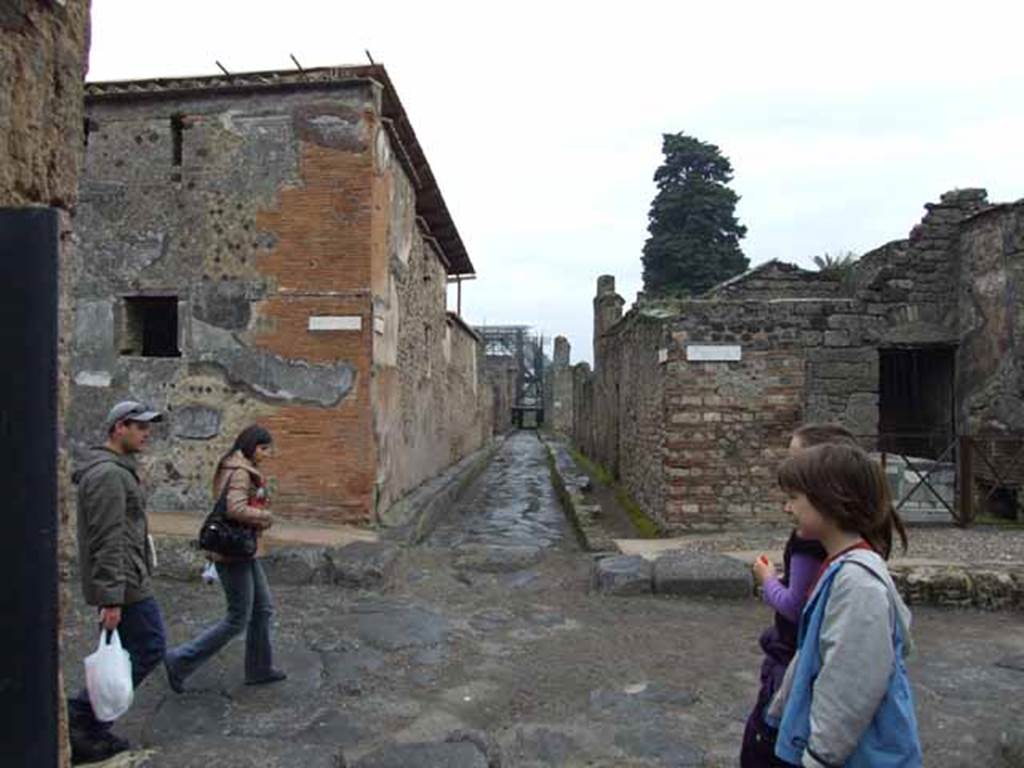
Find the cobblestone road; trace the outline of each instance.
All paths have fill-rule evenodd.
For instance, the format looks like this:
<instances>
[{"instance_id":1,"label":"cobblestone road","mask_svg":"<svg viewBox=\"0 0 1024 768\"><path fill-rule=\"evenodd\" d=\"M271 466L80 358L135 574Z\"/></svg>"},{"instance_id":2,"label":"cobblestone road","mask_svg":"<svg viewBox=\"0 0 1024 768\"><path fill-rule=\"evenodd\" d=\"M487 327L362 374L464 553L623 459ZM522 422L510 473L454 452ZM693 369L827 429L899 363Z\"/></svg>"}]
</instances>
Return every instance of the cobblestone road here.
<instances>
[{"instance_id":1,"label":"cobblestone road","mask_svg":"<svg viewBox=\"0 0 1024 768\"><path fill-rule=\"evenodd\" d=\"M757 636L771 615L754 601L718 602L645 598L603 598L587 592L591 557L579 551L551 490L542 447L530 433L511 438L453 515L425 546L404 551L394 587L381 593L322 586L275 587L277 663L290 673L287 682L262 689L242 686L241 643L237 641L190 680L190 693L173 695L161 673L146 681L117 730L144 749L118 765L238 768L260 767L459 768L566 766L735 766L742 726L757 687ZM919 610L914 613L918 652L911 665L928 767L991 766L1002 734L1019 731L1024 718L1024 635L1021 615ZM161 581L156 586L173 643L181 641L221 614L224 600L217 586ZM92 618L77 599L65 631L66 678L70 687L82 682L81 660L95 644Z\"/></svg>"}]
</instances>

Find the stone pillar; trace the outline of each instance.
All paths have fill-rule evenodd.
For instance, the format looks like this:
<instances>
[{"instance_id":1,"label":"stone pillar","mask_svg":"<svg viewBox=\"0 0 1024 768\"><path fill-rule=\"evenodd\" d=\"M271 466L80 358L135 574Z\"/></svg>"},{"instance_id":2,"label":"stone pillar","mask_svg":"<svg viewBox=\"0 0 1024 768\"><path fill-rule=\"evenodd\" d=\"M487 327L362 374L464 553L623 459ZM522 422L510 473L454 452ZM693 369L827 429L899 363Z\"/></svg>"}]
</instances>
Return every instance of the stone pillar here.
<instances>
[{"instance_id":1,"label":"stone pillar","mask_svg":"<svg viewBox=\"0 0 1024 768\"><path fill-rule=\"evenodd\" d=\"M68 273L71 217L75 205L83 145L83 83L88 60L89 34L89 0L8 0L0 5L0 207L51 207L57 209L60 223L59 257L61 262L59 323L61 340L58 350L58 413L66 414L69 389L66 340L71 327L70 285L74 277ZM74 538L69 529L69 461L63 448L58 454L58 517L60 532L62 600L70 598L65 581ZM61 703L59 734L62 767L69 763L61 681L56 680Z\"/></svg>"},{"instance_id":2,"label":"stone pillar","mask_svg":"<svg viewBox=\"0 0 1024 768\"><path fill-rule=\"evenodd\" d=\"M569 341L563 336L557 336L554 341L553 365L556 366L568 367L570 363L571 347Z\"/></svg>"},{"instance_id":3,"label":"stone pillar","mask_svg":"<svg viewBox=\"0 0 1024 768\"><path fill-rule=\"evenodd\" d=\"M616 291L615 277L610 275L603 275L598 278L597 285L597 294L594 300L594 360L595 370L600 368L601 348L600 339L613 326L620 321L623 315L624 300Z\"/></svg>"}]
</instances>

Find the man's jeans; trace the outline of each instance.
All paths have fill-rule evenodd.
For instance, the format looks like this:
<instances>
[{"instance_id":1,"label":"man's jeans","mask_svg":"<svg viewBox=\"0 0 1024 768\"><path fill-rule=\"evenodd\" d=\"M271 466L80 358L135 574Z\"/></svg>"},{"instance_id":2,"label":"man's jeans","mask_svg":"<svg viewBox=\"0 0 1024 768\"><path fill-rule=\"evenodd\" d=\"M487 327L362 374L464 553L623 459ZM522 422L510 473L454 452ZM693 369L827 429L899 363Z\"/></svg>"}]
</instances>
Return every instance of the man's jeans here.
<instances>
[{"instance_id":1,"label":"man's jeans","mask_svg":"<svg viewBox=\"0 0 1024 768\"><path fill-rule=\"evenodd\" d=\"M270 627L273 611L269 587L259 560L253 559L247 561L216 564L218 576L227 600L227 613L224 618L187 643L167 652L167 665L172 674L183 680L242 631L246 630L245 665L245 677L247 681L258 681L266 678L272 668L272 652L270 636Z\"/></svg>"},{"instance_id":2,"label":"man's jeans","mask_svg":"<svg viewBox=\"0 0 1024 768\"><path fill-rule=\"evenodd\" d=\"M123 647L131 657L133 685L136 689L155 667L163 661L166 645L166 634L159 606L155 599L151 597L134 604L123 606L121 620L117 628ZM89 699L87 690L83 688L78 694L68 700L69 720L72 727L87 731L100 731L110 729L111 723L98 721L95 717Z\"/></svg>"}]
</instances>

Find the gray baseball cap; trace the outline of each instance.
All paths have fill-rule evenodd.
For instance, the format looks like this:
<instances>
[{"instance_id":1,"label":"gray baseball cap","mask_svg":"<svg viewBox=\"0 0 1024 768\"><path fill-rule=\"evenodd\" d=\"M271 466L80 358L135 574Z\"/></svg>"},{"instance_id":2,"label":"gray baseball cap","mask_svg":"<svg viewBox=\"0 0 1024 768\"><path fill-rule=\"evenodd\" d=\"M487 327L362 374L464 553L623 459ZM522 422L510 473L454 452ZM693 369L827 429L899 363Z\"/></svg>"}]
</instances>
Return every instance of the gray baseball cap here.
<instances>
[{"instance_id":1,"label":"gray baseball cap","mask_svg":"<svg viewBox=\"0 0 1024 768\"><path fill-rule=\"evenodd\" d=\"M163 415L159 412L142 403L135 401L124 401L118 403L109 411L105 423L105 428L109 432L118 421L125 421L144 422L148 423L159 422L163 420Z\"/></svg>"}]
</instances>

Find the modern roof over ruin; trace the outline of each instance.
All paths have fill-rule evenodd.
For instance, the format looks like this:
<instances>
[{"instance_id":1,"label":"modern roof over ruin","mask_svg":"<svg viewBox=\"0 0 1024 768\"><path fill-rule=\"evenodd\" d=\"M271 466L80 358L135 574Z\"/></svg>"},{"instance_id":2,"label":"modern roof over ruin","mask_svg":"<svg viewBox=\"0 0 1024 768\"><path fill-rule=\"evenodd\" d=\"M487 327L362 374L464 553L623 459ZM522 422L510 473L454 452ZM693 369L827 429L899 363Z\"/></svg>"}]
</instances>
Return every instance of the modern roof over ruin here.
<instances>
[{"instance_id":1,"label":"modern roof over ruin","mask_svg":"<svg viewBox=\"0 0 1024 768\"><path fill-rule=\"evenodd\" d=\"M475 270L445 202L440 189L401 102L384 66L380 64L242 73L225 75L88 83L85 88L87 101L133 101L157 98L171 98L198 93L232 95L256 91L278 90L293 91L310 90L362 81L378 83L382 89L382 115L398 156L416 191L417 214L431 236L440 244L448 273L452 276L466 276L474 274Z\"/></svg>"}]
</instances>

